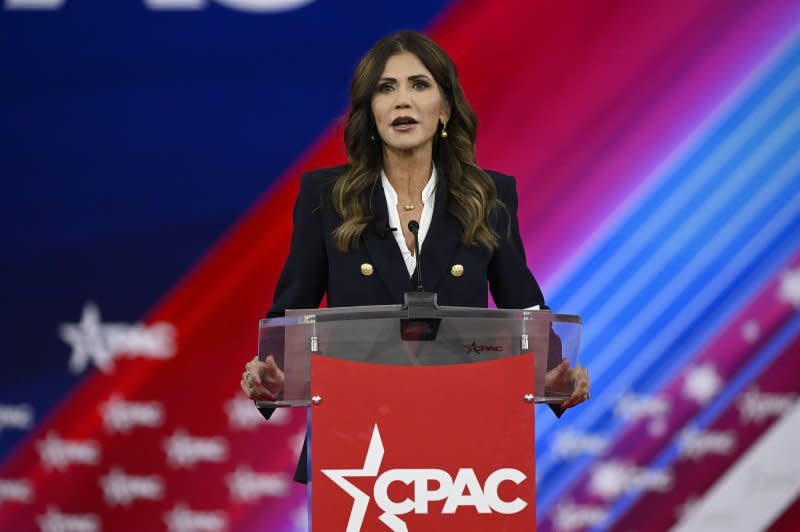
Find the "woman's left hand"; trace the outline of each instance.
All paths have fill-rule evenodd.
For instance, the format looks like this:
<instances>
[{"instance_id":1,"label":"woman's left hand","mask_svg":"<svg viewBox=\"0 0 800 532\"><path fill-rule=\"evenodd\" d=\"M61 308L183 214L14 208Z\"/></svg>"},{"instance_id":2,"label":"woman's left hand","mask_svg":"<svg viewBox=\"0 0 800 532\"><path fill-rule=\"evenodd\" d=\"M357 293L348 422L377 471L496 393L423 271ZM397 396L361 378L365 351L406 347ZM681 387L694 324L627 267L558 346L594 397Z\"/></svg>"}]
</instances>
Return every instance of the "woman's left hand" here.
<instances>
[{"instance_id":1,"label":"woman's left hand","mask_svg":"<svg viewBox=\"0 0 800 532\"><path fill-rule=\"evenodd\" d=\"M574 387L570 397L565 400L561 405L562 412L591 398L589 391L590 381L588 371L583 366L569 367L569 360L565 359L557 366L547 371L545 382L545 389L560 388L559 384L570 384Z\"/></svg>"}]
</instances>

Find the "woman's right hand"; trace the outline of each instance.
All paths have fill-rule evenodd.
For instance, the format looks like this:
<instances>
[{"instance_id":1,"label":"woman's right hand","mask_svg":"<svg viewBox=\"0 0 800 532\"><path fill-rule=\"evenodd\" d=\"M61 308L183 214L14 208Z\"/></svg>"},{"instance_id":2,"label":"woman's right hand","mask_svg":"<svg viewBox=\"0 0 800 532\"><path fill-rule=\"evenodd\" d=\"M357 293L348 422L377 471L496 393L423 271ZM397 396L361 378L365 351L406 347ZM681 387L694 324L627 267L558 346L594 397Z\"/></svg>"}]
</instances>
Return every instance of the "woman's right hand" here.
<instances>
[{"instance_id":1,"label":"woman's right hand","mask_svg":"<svg viewBox=\"0 0 800 532\"><path fill-rule=\"evenodd\" d=\"M257 356L246 363L240 385L247 397L253 400L275 400L283 390L284 384L284 373L277 365L272 355L269 355L264 361L260 361Z\"/></svg>"}]
</instances>

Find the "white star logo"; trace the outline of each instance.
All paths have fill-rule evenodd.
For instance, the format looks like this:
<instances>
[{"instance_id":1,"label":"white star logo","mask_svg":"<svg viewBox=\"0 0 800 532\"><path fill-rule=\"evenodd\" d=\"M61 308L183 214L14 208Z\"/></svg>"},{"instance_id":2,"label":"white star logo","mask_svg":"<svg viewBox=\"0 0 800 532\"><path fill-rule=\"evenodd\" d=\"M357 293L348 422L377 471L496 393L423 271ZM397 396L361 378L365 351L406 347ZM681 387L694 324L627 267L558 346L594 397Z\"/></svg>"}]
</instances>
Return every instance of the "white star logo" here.
<instances>
[{"instance_id":1,"label":"white star logo","mask_svg":"<svg viewBox=\"0 0 800 532\"><path fill-rule=\"evenodd\" d=\"M228 417L229 427L236 430L249 430L268 426L265 421L264 417L254 405L253 401L245 397L239 390L236 396L226 402L224 408ZM289 408L278 408L273 413L269 420L269 425L286 425L291 419L291 413Z\"/></svg>"},{"instance_id":2,"label":"white star logo","mask_svg":"<svg viewBox=\"0 0 800 532\"><path fill-rule=\"evenodd\" d=\"M607 500L615 498L624 492L629 484L634 474L634 468L627 464L617 461L602 462L595 467L591 473L590 477L589 488L590 493L597 495Z\"/></svg>"},{"instance_id":3,"label":"white star logo","mask_svg":"<svg viewBox=\"0 0 800 532\"><path fill-rule=\"evenodd\" d=\"M358 532L361 528L362 523L365 516L370 497L345 478L348 477L376 477L378 473L384 454L384 448L378 428L377 423L374 428L364 464L361 469L329 469L320 471L353 498L353 505L345 532Z\"/></svg>"},{"instance_id":4,"label":"white star logo","mask_svg":"<svg viewBox=\"0 0 800 532\"><path fill-rule=\"evenodd\" d=\"M755 343L759 338L761 333L760 326L757 320L753 319L749 319L742 325L741 332L743 339L749 343Z\"/></svg>"},{"instance_id":5,"label":"white star logo","mask_svg":"<svg viewBox=\"0 0 800 532\"><path fill-rule=\"evenodd\" d=\"M781 277L778 296L780 300L789 303L796 309L800 310L800 268L786 271Z\"/></svg>"},{"instance_id":6,"label":"white star logo","mask_svg":"<svg viewBox=\"0 0 800 532\"><path fill-rule=\"evenodd\" d=\"M684 395L700 404L705 404L717 394L722 384L722 380L712 364L704 364L692 368L689 370L683 385L683 391Z\"/></svg>"},{"instance_id":7,"label":"white star logo","mask_svg":"<svg viewBox=\"0 0 800 532\"><path fill-rule=\"evenodd\" d=\"M176 352L175 338L176 332L175 328L171 323L157 322L147 325L138 323L131 325L123 323L101 323L99 307L91 302L87 302L83 309L80 322L73 324L63 324L58 328L61 339L72 347L72 353L69 362L69 369L76 374L86 369L90 362L94 362L95 366L107 374L113 369L115 357L144 357L161 360L173 357Z\"/></svg>"},{"instance_id":8,"label":"white star logo","mask_svg":"<svg viewBox=\"0 0 800 532\"><path fill-rule=\"evenodd\" d=\"M90 360L94 360L97 367L105 372L110 371L112 364L112 354L105 337L100 319L100 313L97 305L88 301L84 306L80 322L76 324L65 324L60 326L59 333L61 339L72 347L72 353L69 362L69 367L73 373L79 373L85 369Z\"/></svg>"}]
</instances>

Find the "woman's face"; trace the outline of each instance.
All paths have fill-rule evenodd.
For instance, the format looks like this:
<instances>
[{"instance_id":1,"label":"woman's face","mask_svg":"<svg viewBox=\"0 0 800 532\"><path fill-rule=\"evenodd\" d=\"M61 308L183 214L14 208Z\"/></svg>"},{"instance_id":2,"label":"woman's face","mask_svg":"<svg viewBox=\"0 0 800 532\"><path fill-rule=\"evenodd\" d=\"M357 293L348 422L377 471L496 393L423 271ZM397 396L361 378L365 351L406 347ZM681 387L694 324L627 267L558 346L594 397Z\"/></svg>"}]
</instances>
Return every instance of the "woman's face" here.
<instances>
[{"instance_id":1,"label":"woman's face","mask_svg":"<svg viewBox=\"0 0 800 532\"><path fill-rule=\"evenodd\" d=\"M446 122L449 118L450 109L431 73L415 55L408 52L404 52L390 57L387 61L385 67L372 98L371 107L376 123L377 131L385 146L390 149L405 151L431 146L433 137L436 133L440 117Z\"/></svg>"}]
</instances>

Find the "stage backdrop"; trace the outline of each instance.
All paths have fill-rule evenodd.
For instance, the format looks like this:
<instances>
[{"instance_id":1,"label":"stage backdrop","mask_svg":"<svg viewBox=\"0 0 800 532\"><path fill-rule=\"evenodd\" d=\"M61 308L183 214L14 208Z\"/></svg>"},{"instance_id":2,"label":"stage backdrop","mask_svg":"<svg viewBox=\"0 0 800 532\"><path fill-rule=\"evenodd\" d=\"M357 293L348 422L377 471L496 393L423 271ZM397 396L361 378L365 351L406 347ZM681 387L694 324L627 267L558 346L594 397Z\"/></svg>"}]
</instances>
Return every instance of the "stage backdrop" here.
<instances>
[{"instance_id":1,"label":"stage backdrop","mask_svg":"<svg viewBox=\"0 0 800 532\"><path fill-rule=\"evenodd\" d=\"M585 318L582 356L592 375L592 400L557 419L546 409L537 410L538 530L797 530L800 525L800 218L800 6L796 0L574 1L409 0L397 3L288 0L0 0L0 202L3 355L0 376L0 530L142 530L196 531L305 529L306 494L290 477L305 430L305 412L282 410L266 424L237 387L244 362L255 353L257 321L268 307L291 233L291 211L301 170L343 162L341 127L349 79L359 58L381 35L406 27L434 37L456 60L467 96L479 115L478 163L518 177L520 221L530 267L542 284L551 308Z\"/></svg>"}]
</instances>

